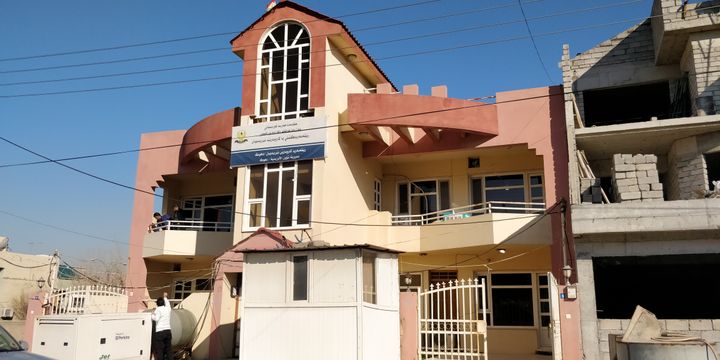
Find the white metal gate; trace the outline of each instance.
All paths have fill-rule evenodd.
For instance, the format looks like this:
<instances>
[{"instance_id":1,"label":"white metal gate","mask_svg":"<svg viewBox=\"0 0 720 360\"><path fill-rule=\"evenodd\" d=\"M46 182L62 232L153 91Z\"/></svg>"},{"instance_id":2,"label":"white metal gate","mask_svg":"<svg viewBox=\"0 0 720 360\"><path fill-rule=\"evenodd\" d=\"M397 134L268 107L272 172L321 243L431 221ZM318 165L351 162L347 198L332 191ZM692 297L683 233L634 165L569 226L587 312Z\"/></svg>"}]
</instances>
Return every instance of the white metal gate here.
<instances>
[{"instance_id":1,"label":"white metal gate","mask_svg":"<svg viewBox=\"0 0 720 360\"><path fill-rule=\"evenodd\" d=\"M419 293L418 299L419 339L419 359L440 359L487 360L486 291L484 279L453 280L445 283L431 284L429 289Z\"/></svg>"}]
</instances>

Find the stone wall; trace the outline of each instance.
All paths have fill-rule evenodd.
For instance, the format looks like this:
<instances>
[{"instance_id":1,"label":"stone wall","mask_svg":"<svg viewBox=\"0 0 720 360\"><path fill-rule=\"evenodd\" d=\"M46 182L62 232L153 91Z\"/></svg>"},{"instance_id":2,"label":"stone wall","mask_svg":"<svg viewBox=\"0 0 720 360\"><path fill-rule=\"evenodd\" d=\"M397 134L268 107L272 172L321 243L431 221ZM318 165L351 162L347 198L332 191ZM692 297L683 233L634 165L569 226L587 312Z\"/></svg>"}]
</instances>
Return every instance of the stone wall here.
<instances>
[{"instance_id":1,"label":"stone wall","mask_svg":"<svg viewBox=\"0 0 720 360\"><path fill-rule=\"evenodd\" d=\"M664 331L685 333L691 336L699 337L703 338L712 343L715 343L715 349L720 351L720 319L700 319L698 320L659 320L661 327ZM600 355L600 359L609 360L609 334L623 334L629 325L631 319L600 319L597 326L598 332Z\"/></svg>"},{"instance_id":2,"label":"stone wall","mask_svg":"<svg viewBox=\"0 0 720 360\"><path fill-rule=\"evenodd\" d=\"M657 155L652 155L638 154L634 155L628 154L614 154L612 171L613 177L613 188L615 196L615 202L628 202L659 201L663 201L663 186L660 182L657 167Z\"/></svg>"}]
</instances>

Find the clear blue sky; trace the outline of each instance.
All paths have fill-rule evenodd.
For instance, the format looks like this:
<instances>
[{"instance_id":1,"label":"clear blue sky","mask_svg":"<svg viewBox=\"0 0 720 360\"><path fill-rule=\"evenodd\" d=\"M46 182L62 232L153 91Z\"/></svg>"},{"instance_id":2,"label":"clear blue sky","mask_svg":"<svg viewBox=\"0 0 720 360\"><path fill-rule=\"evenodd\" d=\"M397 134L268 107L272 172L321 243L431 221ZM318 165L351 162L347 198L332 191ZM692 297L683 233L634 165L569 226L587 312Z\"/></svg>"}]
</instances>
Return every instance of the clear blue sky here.
<instances>
[{"instance_id":1,"label":"clear blue sky","mask_svg":"<svg viewBox=\"0 0 720 360\"><path fill-rule=\"evenodd\" d=\"M229 50L230 35L95 53L0 62L0 72L226 47L227 50L141 61L30 72L0 73L1 84L127 72L237 60L235 64L150 74L17 86L0 86L0 135L52 158L57 158L138 148L140 133L187 128L207 115L239 105L241 97L240 78L183 84L75 94L11 98L1 98L8 95L78 90L241 74L241 61ZM418 56L382 59L391 56L478 43L528 35L524 22L378 45L370 43L522 19L520 9L513 0L483 1L441 0L419 6L349 17L343 15L413 3L421 0L312 1L302 0L301 4L344 22L397 86L419 83L422 93L429 93L430 86L446 84L452 97L469 98L491 95L498 91L559 84L562 76L558 67L563 43L570 43L572 54L585 50L633 25L633 21L581 31L567 31L549 36L538 36L536 42L551 79L549 81L528 39ZM3 1L0 5L0 59L163 40L225 32L239 32L263 14L267 1L155 1L135 0L113 1L82 0L76 1ZM0 168L0 209L45 223L127 243L133 192L80 175L52 163L24 167ZM592 25L639 19L650 14L651 1L594 0L572 1L548 0L523 0L525 12L529 18L612 4L626 5L529 21L533 33L540 34ZM10 236L13 251L48 254L57 248L70 262L115 253L124 258L128 247L40 226L0 213L0 235ZM72 166L127 185L134 185L137 155L131 154L68 162ZM40 159L0 141L0 165ZM359 29L454 13L466 14L445 19L363 31ZM469 10L505 5L513 4L505 8L475 13Z\"/></svg>"}]
</instances>

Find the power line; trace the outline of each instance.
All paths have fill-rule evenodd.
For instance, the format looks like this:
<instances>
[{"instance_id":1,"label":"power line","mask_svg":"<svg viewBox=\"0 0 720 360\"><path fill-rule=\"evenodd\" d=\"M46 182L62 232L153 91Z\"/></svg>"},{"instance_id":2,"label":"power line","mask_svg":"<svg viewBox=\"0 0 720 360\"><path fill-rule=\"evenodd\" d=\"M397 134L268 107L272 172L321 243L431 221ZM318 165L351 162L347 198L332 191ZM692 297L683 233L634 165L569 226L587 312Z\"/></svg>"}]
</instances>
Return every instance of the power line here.
<instances>
[{"instance_id":1,"label":"power line","mask_svg":"<svg viewBox=\"0 0 720 360\"><path fill-rule=\"evenodd\" d=\"M1 99L39 96L58 95L83 93L135 88L149 87L187 83L209 81L236 78L247 76L255 76L259 73L229 75L201 78L141 84L87 89L37 93L32 93L9 95L0 95ZM463 45L444 48L420 51L378 58L378 60L387 60L446 52L488 45L521 40L530 38L527 36L513 37ZM536 37L556 35L576 31L586 30L636 21L636 19L631 19L607 23L585 26L537 34L534 36ZM319 66L312 66L309 68L315 68L337 66L346 66L342 63ZM356 63L362 62L366 60L355 60Z\"/></svg>"},{"instance_id":2,"label":"power line","mask_svg":"<svg viewBox=\"0 0 720 360\"><path fill-rule=\"evenodd\" d=\"M46 264L30 266L17 264L3 257L0 257L0 260L2 260L16 267L26 269L33 269L38 268L51 266L52 264L52 257L50 258L50 262Z\"/></svg>"},{"instance_id":3,"label":"power line","mask_svg":"<svg viewBox=\"0 0 720 360\"><path fill-rule=\"evenodd\" d=\"M215 33L192 36L155 41L96 48L68 51L35 55L22 56L7 58L1 58L0 62L23 60L71 55L124 49L130 48L141 47L193 40L220 36L233 35L238 34L241 30ZM424 5L441 1L442 0L427 0L418 2L364 11L342 15L334 17L325 17L307 21L306 23L350 17L406 8ZM269 28L267 27L252 29L255 30L263 30Z\"/></svg>"},{"instance_id":4,"label":"power line","mask_svg":"<svg viewBox=\"0 0 720 360\"><path fill-rule=\"evenodd\" d=\"M623 2L604 5L586 8L576 9L530 18L488 24L484 24L444 31L417 35L407 37L364 43L363 46L366 47L425 38L457 34L463 32L515 24L529 21L539 20L566 15L599 10L614 7L630 5L639 2L643 0L632 0ZM182 66L162 68L139 71L64 78L43 80L23 81L5 83L0 83L0 86L10 86L60 82L95 79L172 71L225 65L234 64L240 64L239 60L228 61ZM155 58L153 55L149 57L133 58L120 60L90 63L31 69L26 69L29 71L95 65ZM181 53L158 55L158 57L166 57L186 54L189 52L181 52ZM222 50L226 51L228 48L214 48L216 49L198 50L201 52ZM309 53L329 52L327 50L316 50ZM353 48L353 46L347 46L339 50ZM259 60L259 58L245 60Z\"/></svg>"},{"instance_id":5,"label":"power line","mask_svg":"<svg viewBox=\"0 0 720 360\"><path fill-rule=\"evenodd\" d=\"M365 47L424 38L455 34L468 31L490 28L543 19L604 9L613 7L624 6L639 2L643 0L633 0L593 7L577 9L531 18L479 25L451 30L394 39L366 43L362 44ZM154 69L141 71L89 76L31 81L25 81L6 83L0 83L0 86L9 86L59 82L123 76L171 71L195 68L225 65L239 62L238 60L228 61L175 67ZM80 67L137 61L209 52L222 51L228 51L227 47L206 49L140 57L85 63L53 66L47 67L4 71L0 74L7 73L27 72L45 70ZM330 50L317 50L310 53L327 52ZM261 58L251 58L244 61L259 60ZM354 48L352 46L348 46L339 50ZM316 35L310 37L318 37L327 35Z\"/></svg>"},{"instance_id":6,"label":"power line","mask_svg":"<svg viewBox=\"0 0 720 360\"><path fill-rule=\"evenodd\" d=\"M55 162L59 162L84 159L110 156L175 147L186 145L205 144L210 144L216 140L207 140L205 141L197 141L193 142L172 144L159 146L118 151L101 153L54 159L48 159L40 161L34 161L17 163L5 164L0 165L0 169L5 168L44 164ZM369 120L359 121L358 124L371 124L379 121L396 119L411 116L425 115L486 106L524 101L529 100L533 100L555 96L568 95L573 93L573 91L559 93L519 98L491 103L476 103L471 105L435 110L430 111L409 113L387 117L376 118ZM304 130L316 130L330 128L341 127L340 123L336 125L332 124L308 129ZM700 75L720 72L720 70L715 70L711 71L687 73L690 75Z\"/></svg>"},{"instance_id":7,"label":"power line","mask_svg":"<svg viewBox=\"0 0 720 360\"><path fill-rule=\"evenodd\" d=\"M538 59L542 67L549 82L552 82L552 79L543 60L541 56L531 29L526 15L522 4L522 0L518 0L518 5L520 9L522 15L532 44Z\"/></svg>"}]
</instances>

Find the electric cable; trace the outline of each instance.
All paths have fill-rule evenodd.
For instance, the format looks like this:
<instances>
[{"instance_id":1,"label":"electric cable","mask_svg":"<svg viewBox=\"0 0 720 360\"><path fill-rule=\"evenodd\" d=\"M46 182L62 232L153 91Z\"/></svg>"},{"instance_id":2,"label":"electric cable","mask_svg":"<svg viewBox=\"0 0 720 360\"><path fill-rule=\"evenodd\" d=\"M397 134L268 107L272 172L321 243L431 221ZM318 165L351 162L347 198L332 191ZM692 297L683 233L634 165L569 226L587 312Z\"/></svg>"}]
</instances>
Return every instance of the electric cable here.
<instances>
[{"instance_id":1,"label":"electric cable","mask_svg":"<svg viewBox=\"0 0 720 360\"><path fill-rule=\"evenodd\" d=\"M526 26L530 40L537 56L537 58L540 63L549 82L552 82L552 78L549 73L547 68L543 60L537 45L531 29L529 25L528 19L526 15L522 4L522 0L518 0L518 4Z\"/></svg>"},{"instance_id":2,"label":"electric cable","mask_svg":"<svg viewBox=\"0 0 720 360\"><path fill-rule=\"evenodd\" d=\"M447 35L451 35L463 32L508 25L572 14L597 10L620 6L624 6L640 2L643 0L631 0L631 1L609 4L587 8L576 9L525 19L478 25L432 33L423 34L400 38L390 39L372 42L364 43L362 47L367 47L411 40ZM174 67L153 69L140 71L73 77L68 78L0 83L0 87L5 86L9 86L60 82L92 79L133 75L162 72L195 68L216 66L232 64L241 64L240 60L227 61ZM156 57L143 57L136 58L79 64L23 70L28 71L54 69L69 67L76 67L107 64L121 62L152 59ZM227 51L227 47L202 50L198 52ZM159 55L157 57L163 57L183 55L189 54L187 52ZM329 50L314 50L309 53L329 52ZM347 46L338 49L341 50L354 48L354 46ZM260 58L254 58L252 59L245 59L245 61L260 60ZM316 35L310 37L328 36L326 35Z\"/></svg>"},{"instance_id":3,"label":"electric cable","mask_svg":"<svg viewBox=\"0 0 720 360\"><path fill-rule=\"evenodd\" d=\"M163 40L130 44L118 45L107 47L94 48L42 54L11 57L7 58L0 58L0 62L24 60L71 55L115 50L156 45L213 37L231 35L236 35L243 30L234 30L236 31L214 33L167 39ZM344 18L381 12L424 5L441 1L442 0L424 0L417 2L404 4L383 8L368 10L331 17L328 16L307 21L306 23ZM264 30L270 27L259 27L251 30Z\"/></svg>"},{"instance_id":4,"label":"electric cable","mask_svg":"<svg viewBox=\"0 0 720 360\"><path fill-rule=\"evenodd\" d=\"M247 76L256 76L260 73L247 73L245 74L225 75L209 77L159 82L155 82L140 84L72 90L56 91L7 95L0 95L0 99L4 99L41 96L73 94L128 89L151 87L189 83L239 78ZM444 53L459 50L527 39L530 37L526 35L493 40L449 47L418 51L376 58L378 60L388 60L432 54ZM561 34L565 34L571 32L588 30L636 21L636 19L632 19L600 24L589 25L542 33L535 34L535 38ZM309 66L309 69L318 68L327 68L337 66L346 66L341 62L333 64ZM368 62L372 62L372 60L357 59L353 63Z\"/></svg>"},{"instance_id":5,"label":"electric cable","mask_svg":"<svg viewBox=\"0 0 720 360\"><path fill-rule=\"evenodd\" d=\"M50 258L50 262L46 264L29 266L25 265L21 265L7 259L3 257L0 257L0 259L13 266L24 269L33 269L45 267L52 265L52 258Z\"/></svg>"}]
</instances>

